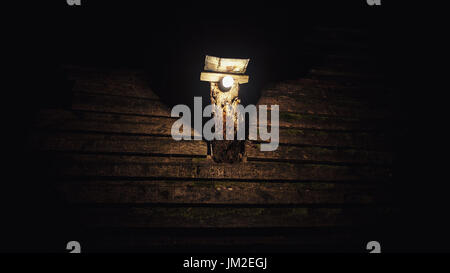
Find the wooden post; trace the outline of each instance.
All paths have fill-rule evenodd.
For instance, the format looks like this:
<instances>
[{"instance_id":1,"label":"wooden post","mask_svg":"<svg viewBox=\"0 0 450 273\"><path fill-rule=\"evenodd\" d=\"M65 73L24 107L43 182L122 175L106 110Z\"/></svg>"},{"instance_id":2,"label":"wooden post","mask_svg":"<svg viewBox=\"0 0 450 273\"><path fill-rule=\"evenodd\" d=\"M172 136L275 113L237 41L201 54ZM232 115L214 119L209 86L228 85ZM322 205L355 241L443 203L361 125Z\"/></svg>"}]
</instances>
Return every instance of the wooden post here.
<instances>
[{"instance_id":1,"label":"wooden post","mask_svg":"<svg viewBox=\"0 0 450 273\"><path fill-rule=\"evenodd\" d=\"M227 162L229 163L245 161L245 140L237 140L237 129L240 121L235 111L240 102L239 95L239 85L247 83L249 79L249 75L243 75L248 65L249 59L231 59L206 56L204 70L201 74L200 80L210 82L210 92L211 104L215 105L222 113L213 112L214 116L222 115L223 121L223 140L215 140L211 141L211 145L212 159L216 162ZM227 126L234 126L234 140L226 140L227 115L234 123ZM222 82L225 77L231 77L233 81L231 86L224 87Z\"/></svg>"}]
</instances>

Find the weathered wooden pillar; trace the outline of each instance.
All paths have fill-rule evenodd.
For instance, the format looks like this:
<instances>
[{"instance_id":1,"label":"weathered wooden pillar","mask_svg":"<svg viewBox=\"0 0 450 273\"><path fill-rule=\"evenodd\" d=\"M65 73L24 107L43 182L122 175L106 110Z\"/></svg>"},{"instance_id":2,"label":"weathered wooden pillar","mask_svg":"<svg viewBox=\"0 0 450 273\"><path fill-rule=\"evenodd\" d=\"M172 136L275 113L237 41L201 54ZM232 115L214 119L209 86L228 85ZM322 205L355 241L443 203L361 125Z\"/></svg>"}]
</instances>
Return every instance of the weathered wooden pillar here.
<instances>
[{"instance_id":1,"label":"weathered wooden pillar","mask_svg":"<svg viewBox=\"0 0 450 273\"><path fill-rule=\"evenodd\" d=\"M214 140L210 142L212 157L215 162L226 162L231 163L245 160L245 140L237 140L237 129L240 122L244 122L244 120L239 120L236 109L240 102L239 95L239 85L248 82L250 76L242 74L246 71L249 59L236 59L222 58L210 56L206 56L204 70L201 74L201 80L210 82L210 92L211 104L216 106L214 114L214 118L218 118L221 114L223 125L223 140ZM226 126L234 126L234 140L227 140L226 135ZM227 124L227 119L232 120L232 124Z\"/></svg>"}]
</instances>

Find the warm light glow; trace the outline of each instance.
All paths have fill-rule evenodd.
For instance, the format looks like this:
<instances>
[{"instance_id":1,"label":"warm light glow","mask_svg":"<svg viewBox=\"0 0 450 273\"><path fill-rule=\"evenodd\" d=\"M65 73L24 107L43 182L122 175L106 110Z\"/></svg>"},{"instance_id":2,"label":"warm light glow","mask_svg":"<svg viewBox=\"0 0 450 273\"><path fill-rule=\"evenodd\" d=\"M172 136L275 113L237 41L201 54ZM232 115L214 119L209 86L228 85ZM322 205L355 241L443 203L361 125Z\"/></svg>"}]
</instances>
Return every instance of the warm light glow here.
<instances>
[{"instance_id":1,"label":"warm light glow","mask_svg":"<svg viewBox=\"0 0 450 273\"><path fill-rule=\"evenodd\" d=\"M229 76L224 76L226 77L222 78L222 86L226 88L230 88L234 83L234 81L233 77Z\"/></svg>"}]
</instances>

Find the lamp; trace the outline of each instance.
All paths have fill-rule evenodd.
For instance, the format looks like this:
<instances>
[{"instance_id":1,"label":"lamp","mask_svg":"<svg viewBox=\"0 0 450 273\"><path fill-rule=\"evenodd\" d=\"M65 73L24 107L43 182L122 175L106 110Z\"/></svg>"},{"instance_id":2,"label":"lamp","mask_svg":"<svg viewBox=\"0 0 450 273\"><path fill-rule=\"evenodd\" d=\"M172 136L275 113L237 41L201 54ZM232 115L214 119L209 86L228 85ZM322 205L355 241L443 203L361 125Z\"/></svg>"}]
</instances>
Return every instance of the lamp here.
<instances>
[{"instance_id":1,"label":"lamp","mask_svg":"<svg viewBox=\"0 0 450 273\"><path fill-rule=\"evenodd\" d=\"M239 122L238 117L234 115L227 120L233 120L233 124L226 125L227 115L230 115L229 109L235 109L240 102L239 96L239 85L248 82L249 76L244 74L250 59L236 59L215 57L206 55L205 60L204 72L201 71L200 80L210 82L210 93L211 103L217 109L222 110L223 116L223 126L233 126L235 134ZM244 141L234 140L214 140L207 144L212 146L210 150L212 154L212 158L217 162L230 162L241 161L244 157L245 152L244 148L245 146ZM218 114L216 110L213 117L217 117ZM223 130L224 136L227 130Z\"/></svg>"}]
</instances>

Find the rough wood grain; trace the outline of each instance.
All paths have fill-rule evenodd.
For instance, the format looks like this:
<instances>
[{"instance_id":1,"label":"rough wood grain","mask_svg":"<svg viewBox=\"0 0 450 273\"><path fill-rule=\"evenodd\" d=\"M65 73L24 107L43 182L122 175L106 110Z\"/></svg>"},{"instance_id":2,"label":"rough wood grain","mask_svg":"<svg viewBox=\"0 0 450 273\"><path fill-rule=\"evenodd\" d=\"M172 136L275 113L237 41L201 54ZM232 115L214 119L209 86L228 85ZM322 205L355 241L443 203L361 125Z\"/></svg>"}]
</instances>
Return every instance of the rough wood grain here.
<instances>
[{"instance_id":1,"label":"rough wood grain","mask_svg":"<svg viewBox=\"0 0 450 273\"><path fill-rule=\"evenodd\" d=\"M139 181L97 181L70 181L62 183L59 187L61 193L65 200L71 203L114 204L157 204L161 203L174 204L276 204L288 205L293 204L366 204L383 201L384 197L375 184L338 183L300 182L279 183L275 182L243 182L221 181L198 181L194 180L176 181L159 180Z\"/></svg>"},{"instance_id":2,"label":"rough wood grain","mask_svg":"<svg viewBox=\"0 0 450 273\"><path fill-rule=\"evenodd\" d=\"M43 110L38 115L34 126L39 129L56 130L100 132L113 133L155 135L163 135L170 136L171 127L175 119L162 117L151 117L128 115L86 112L80 111L50 110ZM389 147L389 143L384 133L355 132L355 133L331 131L306 130L295 128L280 128L280 142L284 143L306 145L331 146L337 146L374 149L377 148ZM358 122L349 121L345 123L338 124L333 123L334 119L322 118L317 118L323 121L322 124L317 124L308 116L296 114L285 114L281 113L280 118L282 120L281 124L285 126L299 126L310 127L322 129L343 129L358 128ZM296 121L304 121L299 123Z\"/></svg>"},{"instance_id":3,"label":"rough wood grain","mask_svg":"<svg viewBox=\"0 0 450 273\"><path fill-rule=\"evenodd\" d=\"M299 145L310 145L328 147L343 147L374 150L388 150L392 145L389 135L383 132L357 132L335 131L326 131L306 129L290 128L279 128L279 142L284 144Z\"/></svg>"},{"instance_id":4,"label":"rough wood grain","mask_svg":"<svg viewBox=\"0 0 450 273\"><path fill-rule=\"evenodd\" d=\"M328 130L353 131L375 131L388 130L392 129L393 124L392 120L380 119L369 119L345 117L325 116L310 114L302 114L290 112L279 112L279 127L305 129ZM265 122L259 123L262 125L271 125L270 118Z\"/></svg>"},{"instance_id":5,"label":"rough wood grain","mask_svg":"<svg viewBox=\"0 0 450 273\"><path fill-rule=\"evenodd\" d=\"M383 86L345 86L337 84L322 82L315 80L304 78L303 79L287 81L272 84L266 87L263 91L263 96L276 97L280 95L287 95L295 97L296 99L303 98L312 98L321 99L329 101L346 101L365 102L367 103L375 100L378 104L382 100L388 99L392 93L392 89L387 88Z\"/></svg>"},{"instance_id":6,"label":"rough wood grain","mask_svg":"<svg viewBox=\"0 0 450 273\"><path fill-rule=\"evenodd\" d=\"M97 132L120 133L140 134L159 135L171 136L171 128L176 119L168 117L159 117L117 114L80 111L53 109L45 109L38 113L34 123L35 128L41 129L54 130L84 131Z\"/></svg>"},{"instance_id":7,"label":"rough wood grain","mask_svg":"<svg viewBox=\"0 0 450 273\"><path fill-rule=\"evenodd\" d=\"M387 180L392 175L389 168L377 166L337 166L321 164L298 164L279 162L248 162L236 164L217 164L210 160L199 158L192 158L137 156L101 155L56 154L50 167L52 175L64 176L134 177L139 178L151 177L156 178L175 178L184 179L193 178L216 179L265 180L340 181L356 181L360 180L371 181Z\"/></svg>"},{"instance_id":8,"label":"rough wood grain","mask_svg":"<svg viewBox=\"0 0 450 273\"><path fill-rule=\"evenodd\" d=\"M254 208L192 207L170 208L149 208L136 207L132 208L87 208L81 209L79 214L82 222L91 227L123 227L146 228L166 228L175 227L198 228L218 227L223 228L237 228L244 227L248 228L267 227L315 227L338 226L361 226L375 223L379 216L386 213L386 210L378 209L370 210L366 208L278 208Z\"/></svg>"},{"instance_id":9,"label":"rough wood grain","mask_svg":"<svg viewBox=\"0 0 450 273\"><path fill-rule=\"evenodd\" d=\"M167 106L158 100L136 98L116 96L100 95L81 93L75 93L72 102L72 109L77 110L84 110L104 112L114 113L135 114L155 116L170 116L170 112Z\"/></svg>"},{"instance_id":10,"label":"rough wood grain","mask_svg":"<svg viewBox=\"0 0 450 273\"><path fill-rule=\"evenodd\" d=\"M284 160L297 161L320 162L340 163L349 164L373 164L390 165L393 161L393 157L391 153L385 152L350 149L337 149L318 147L304 147L280 145L277 150L270 152L260 152L260 144L248 141L245 148L247 157L251 160L265 159L266 160Z\"/></svg>"},{"instance_id":11,"label":"rough wood grain","mask_svg":"<svg viewBox=\"0 0 450 273\"><path fill-rule=\"evenodd\" d=\"M55 132L37 132L32 135L30 139L33 148L43 151L69 151L99 153L148 154L185 155L207 156L207 147L205 142L201 141L176 141L169 137L147 136L123 135L118 135L91 133Z\"/></svg>"},{"instance_id":12,"label":"rough wood grain","mask_svg":"<svg viewBox=\"0 0 450 273\"><path fill-rule=\"evenodd\" d=\"M207 156L207 146L205 142L201 141L176 141L169 137L130 135L122 135L95 133L73 132L46 132L37 131L30 136L30 144L34 149L42 151L80 152L99 153L112 153L149 155L154 154ZM249 141L246 144L246 153L249 159L297 160L296 161L344 163L373 164L390 164L392 161L392 156L388 153L382 152L347 149L335 149L319 147L308 147L286 146L282 145L276 150L272 152L260 152L260 144Z\"/></svg>"},{"instance_id":13,"label":"rough wood grain","mask_svg":"<svg viewBox=\"0 0 450 273\"><path fill-rule=\"evenodd\" d=\"M161 135L171 136L171 127L177 118L128 115L67 110L51 109L44 109L39 112L35 118L34 127L38 129L73 131L83 131L113 133L136 134ZM280 112L280 126L288 128L309 129L340 130L350 131L353 130L362 130L366 131L375 130L379 130L392 125L382 120L366 120L347 118L328 117L284 112ZM269 122L261 123L270 125L270 119Z\"/></svg>"},{"instance_id":14,"label":"rough wood grain","mask_svg":"<svg viewBox=\"0 0 450 273\"><path fill-rule=\"evenodd\" d=\"M291 97L288 95L282 95L275 97L267 97L263 95L258 102L259 105L279 105L279 111L288 112L324 115L331 116L375 118L385 118L391 116L389 110L385 108L372 107L371 105L362 105L359 103L349 101L341 102L333 101L335 102L325 101L321 99Z\"/></svg>"}]
</instances>

